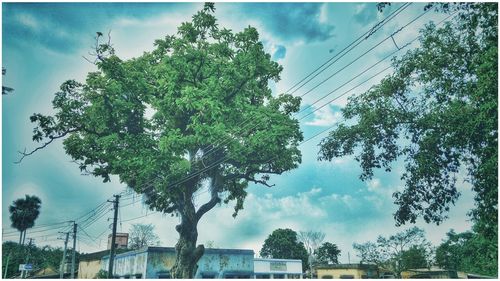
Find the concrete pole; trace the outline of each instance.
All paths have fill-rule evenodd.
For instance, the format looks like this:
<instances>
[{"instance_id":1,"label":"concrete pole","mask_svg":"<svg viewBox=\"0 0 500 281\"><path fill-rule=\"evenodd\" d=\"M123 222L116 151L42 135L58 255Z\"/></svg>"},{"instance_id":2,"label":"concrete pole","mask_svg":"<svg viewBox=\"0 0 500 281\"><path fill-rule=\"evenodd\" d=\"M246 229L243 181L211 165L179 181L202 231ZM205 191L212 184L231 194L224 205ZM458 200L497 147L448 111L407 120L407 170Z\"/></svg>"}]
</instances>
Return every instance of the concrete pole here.
<instances>
[{"instance_id":1,"label":"concrete pole","mask_svg":"<svg viewBox=\"0 0 500 281\"><path fill-rule=\"evenodd\" d=\"M75 279L75 265L76 247L77 229L77 225L74 221L73 238L73 249L72 256L71 273L71 279Z\"/></svg>"},{"instance_id":2,"label":"concrete pole","mask_svg":"<svg viewBox=\"0 0 500 281\"><path fill-rule=\"evenodd\" d=\"M60 279L63 279L64 275L64 266L66 262L67 245L69 237L69 232L66 232L66 236L64 245L64 249L61 263L60 268Z\"/></svg>"},{"instance_id":3,"label":"concrete pole","mask_svg":"<svg viewBox=\"0 0 500 281\"><path fill-rule=\"evenodd\" d=\"M120 195L114 195L115 199L116 200L112 201L114 204L114 213L113 224L112 233L111 246L109 260L108 275L108 279L112 279L113 278L113 274L114 258L115 252L116 232L117 224L118 208Z\"/></svg>"}]
</instances>

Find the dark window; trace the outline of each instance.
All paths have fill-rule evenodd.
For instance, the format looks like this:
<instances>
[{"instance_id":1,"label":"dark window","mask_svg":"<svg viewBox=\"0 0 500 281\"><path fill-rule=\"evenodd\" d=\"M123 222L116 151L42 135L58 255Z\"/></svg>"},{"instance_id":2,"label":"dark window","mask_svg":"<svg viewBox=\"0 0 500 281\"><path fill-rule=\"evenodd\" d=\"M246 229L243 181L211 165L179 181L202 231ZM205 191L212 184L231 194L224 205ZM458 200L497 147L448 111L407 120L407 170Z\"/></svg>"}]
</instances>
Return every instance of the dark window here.
<instances>
[{"instance_id":1,"label":"dark window","mask_svg":"<svg viewBox=\"0 0 500 281\"><path fill-rule=\"evenodd\" d=\"M284 279L285 277L285 275L283 274L274 274L274 279Z\"/></svg>"},{"instance_id":2,"label":"dark window","mask_svg":"<svg viewBox=\"0 0 500 281\"><path fill-rule=\"evenodd\" d=\"M270 279L270 275L268 274L256 274L256 279Z\"/></svg>"},{"instance_id":3,"label":"dark window","mask_svg":"<svg viewBox=\"0 0 500 281\"><path fill-rule=\"evenodd\" d=\"M171 277L170 278L170 273L158 273L157 278L160 279L170 279Z\"/></svg>"},{"instance_id":4,"label":"dark window","mask_svg":"<svg viewBox=\"0 0 500 281\"><path fill-rule=\"evenodd\" d=\"M333 276L331 275L326 275L322 276L322 279L333 279Z\"/></svg>"},{"instance_id":5,"label":"dark window","mask_svg":"<svg viewBox=\"0 0 500 281\"><path fill-rule=\"evenodd\" d=\"M354 279L354 276L352 275L340 275L340 279Z\"/></svg>"}]
</instances>

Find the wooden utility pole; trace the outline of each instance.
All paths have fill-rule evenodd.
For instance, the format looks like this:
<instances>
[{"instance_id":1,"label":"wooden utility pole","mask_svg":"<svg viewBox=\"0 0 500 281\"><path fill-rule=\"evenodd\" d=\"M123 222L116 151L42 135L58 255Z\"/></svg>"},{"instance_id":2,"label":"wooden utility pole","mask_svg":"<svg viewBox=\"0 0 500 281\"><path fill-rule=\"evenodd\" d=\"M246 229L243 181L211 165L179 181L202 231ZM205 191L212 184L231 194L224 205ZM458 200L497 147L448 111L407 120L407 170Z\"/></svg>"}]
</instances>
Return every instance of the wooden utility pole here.
<instances>
[{"instance_id":1,"label":"wooden utility pole","mask_svg":"<svg viewBox=\"0 0 500 281\"><path fill-rule=\"evenodd\" d=\"M69 236L69 232L66 232L66 236L64 244L64 249L62 258L60 268L60 279L63 279L64 275L64 267L66 263L67 244L68 242Z\"/></svg>"},{"instance_id":2,"label":"wooden utility pole","mask_svg":"<svg viewBox=\"0 0 500 281\"><path fill-rule=\"evenodd\" d=\"M117 221L118 211L119 201L120 195L114 195L115 199L114 201L107 201L114 203L114 213L113 224L112 233L111 246L109 260L108 275L108 279L112 279L113 277L113 269L115 250L116 235Z\"/></svg>"},{"instance_id":3,"label":"wooden utility pole","mask_svg":"<svg viewBox=\"0 0 500 281\"><path fill-rule=\"evenodd\" d=\"M76 222L72 222L74 223L73 234L73 249L72 256L71 273L71 279L75 279L75 264L76 248L77 230L77 226Z\"/></svg>"},{"instance_id":4,"label":"wooden utility pole","mask_svg":"<svg viewBox=\"0 0 500 281\"><path fill-rule=\"evenodd\" d=\"M10 259L11 253L13 252L9 252L9 254L7 258L6 265L4 273L3 279L6 279L7 277L7 272Z\"/></svg>"}]
</instances>

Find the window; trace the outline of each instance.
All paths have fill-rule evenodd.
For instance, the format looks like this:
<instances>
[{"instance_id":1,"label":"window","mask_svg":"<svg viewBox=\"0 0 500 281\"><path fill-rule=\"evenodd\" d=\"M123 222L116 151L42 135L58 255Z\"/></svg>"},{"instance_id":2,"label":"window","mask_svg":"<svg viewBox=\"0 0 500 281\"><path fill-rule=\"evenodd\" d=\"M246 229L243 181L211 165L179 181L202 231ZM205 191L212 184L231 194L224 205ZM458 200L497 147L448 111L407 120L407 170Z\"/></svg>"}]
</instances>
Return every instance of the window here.
<instances>
[{"instance_id":1,"label":"window","mask_svg":"<svg viewBox=\"0 0 500 281\"><path fill-rule=\"evenodd\" d=\"M157 278L160 279L170 279L171 277L169 272L160 272L158 273L157 274Z\"/></svg>"},{"instance_id":2,"label":"window","mask_svg":"<svg viewBox=\"0 0 500 281\"><path fill-rule=\"evenodd\" d=\"M354 275L340 275L340 279L354 279Z\"/></svg>"},{"instance_id":3,"label":"window","mask_svg":"<svg viewBox=\"0 0 500 281\"><path fill-rule=\"evenodd\" d=\"M274 274L274 279L284 279L285 277L285 275L283 274Z\"/></svg>"},{"instance_id":4,"label":"window","mask_svg":"<svg viewBox=\"0 0 500 281\"><path fill-rule=\"evenodd\" d=\"M324 275L323 274L322 279L333 279L333 276L331 275Z\"/></svg>"},{"instance_id":5,"label":"window","mask_svg":"<svg viewBox=\"0 0 500 281\"><path fill-rule=\"evenodd\" d=\"M256 274L255 277L256 275L256 279L270 279L270 274Z\"/></svg>"}]
</instances>

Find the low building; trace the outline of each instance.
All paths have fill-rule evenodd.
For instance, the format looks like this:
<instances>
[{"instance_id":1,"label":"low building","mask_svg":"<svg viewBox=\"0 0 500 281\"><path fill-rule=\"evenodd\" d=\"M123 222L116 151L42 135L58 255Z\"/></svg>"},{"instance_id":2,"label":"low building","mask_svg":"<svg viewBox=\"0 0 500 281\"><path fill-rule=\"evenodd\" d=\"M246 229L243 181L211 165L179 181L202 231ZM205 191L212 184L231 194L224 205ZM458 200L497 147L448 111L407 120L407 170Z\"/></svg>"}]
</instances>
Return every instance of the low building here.
<instances>
[{"instance_id":1,"label":"low building","mask_svg":"<svg viewBox=\"0 0 500 281\"><path fill-rule=\"evenodd\" d=\"M458 276L457 271L453 270L449 270L433 267L432 268L412 269L406 270L401 272L401 278L404 279L454 279L458 278Z\"/></svg>"},{"instance_id":2,"label":"low building","mask_svg":"<svg viewBox=\"0 0 500 281\"><path fill-rule=\"evenodd\" d=\"M254 278L261 279L301 279L303 274L302 267L302 260L276 259L254 258Z\"/></svg>"},{"instance_id":3,"label":"low building","mask_svg":"<svg viewBox=\"0 0 500 281\"><path fill-rule=\"evenodd\" d=\"M101 268L101 258L104 256L109 255L109 250L105 250L97 252L86 254L81 255L79 259L78 272L78 279L93 279Z\"/></svg>"},{"instance_id":4,"label":"low building","mask_svg":"<svg viewBox=\"0 0 500 281\"><path fill-rule=\"evenodd\" d=\"M144 278L151 279L172 277L170 271L174 264L176 255L174 247L146 247L142 249L131 251L116 255L114 261L114 278ZM205 249L204 254L198 262L198 268L195 274L194 278L252 278L254 270L253 250L215 249ZM102 257L101 265L101 269L107 270L109 262L109 255Z\"/></svg>"},{"instance_id":5,"label":"low building","mask_svg":"<svg viewBox=\"0 0 500 281\"><path fill-rule=\"evenodd\" d=\"M364 279L369 278L371 279L380 277L379 276L378 266L371 264L337 264L333 265L325 265L316 267L317 275L317 279Z\"/></svg>"},{"instance_id":6,"label":"low building","mask_svg":"<svg viewBox=\"0 0 500 281\"><path fill-rule=\"evenodd\" d=\"M127 233L116 233L115 244L116 249L126 249L128 246L128 242L129 234ZM112 234L109 234L108 237L107 250L111 249L111 246Z\"/></svg>"}]
</instances>

